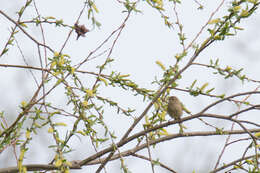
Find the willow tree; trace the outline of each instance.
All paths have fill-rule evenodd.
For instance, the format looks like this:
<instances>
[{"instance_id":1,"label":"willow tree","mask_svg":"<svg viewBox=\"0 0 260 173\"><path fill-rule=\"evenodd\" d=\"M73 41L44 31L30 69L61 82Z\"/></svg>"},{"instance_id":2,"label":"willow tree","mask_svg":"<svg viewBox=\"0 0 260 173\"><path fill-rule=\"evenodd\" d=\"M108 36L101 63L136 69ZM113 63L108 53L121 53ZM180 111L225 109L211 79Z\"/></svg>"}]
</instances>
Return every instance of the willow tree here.
<instances>
[{"instance_id":1,"label":"willow tree","mask_svg":"<svg viewBox=\"0 0 260 173\"><path fill-rule=\"evenodd\" d=\"M9 34L2 35L0 67L2 85L8 82L9 88L1 88L1 92L6 96L1 99L2 104L12 100L10 104L13 111L1 110L0 146L1 159L12 157L10 162L2 162L0 172L10 172L47 171L68 172L75 169L84 171L88 170L110 172L112 162L120 166L123 172L129 172L134 169L128 162L138 160L142 163L135 163L139 169L148 169L144 164L148 163L149 171L164 170L175 172L186 169L191 164L183 159L184 154L172 156L172 152L177 151L184 146L173 144L178 138L184 145L186 140L191 138L198 142L206 138L216 138L222 135L221 141L222 147L213 153L215 164L208 166L206 162L204 171L211 172L244 170L250 172L259 172L258 156L259 119L253 117L260 107L258 102L249 98L259 98L259 81L246 75L242 70L249 68L237 62L241 68L236 69L229 65L221 62L226 57L218 58L214 57L201 60L202 53L210 48L214 49L213 44L222 44L230 38L238 37L237 33L244 32L240 24L251 19L259 5L258 0L220 1L208 15L199 30L193 29L191 33L186 33L182 16L186 6L179 0L146 0L140 1L118 0L111 3L121 11L117 14L121 19L110 18L111 26L118 25L113 29L103 30L101 16L110 15L109 5L102 6L102 2L87 0L83 3L73 1L70 8L64 4L56 4L52 1L48 5L50 9L42 7L41 2L29 0L15 4L20 7L15 14L1 7L0 14L2 22L1 29ZM146 76L142 76L142 82L137 82L131 74L135 71L135 66L127 73L119 71L113 67L121 58L128 58L137 63L142 62L139 57L121 57L113 52L118 51L120 45L124 44L122 34L127 37L127 29L133 27L141 27L129 21L145 15L147 8L154 13L149 15L151 20L160 19L155 25L163 25L172 37L180 45L172 45L172 55L169 62L162 57L154 61L154 69L147 68L149 57L142 65L145 72L149 71L154 80L149 80ZM167 106L168 98L173 95L178 96L182 102L184 113L180 120L171 119L167 114ZM155 151L161 151L164 143L170 143L173 147L167 149L167 154L183 163L187 167L181 167L176 164L166 164L163 157L159 158L155 155ZM237 80L242 82L233 84L240 88L229 93L220 93L221 89L211 83L214 79L224 81ZM188 6L199 12L209 8L201 2L195 0L188 2ZM8 75L13 71L19 73L26 72L22 80L17 83L11 83ZM233 148L238 156L233 160L222 162L223 154L231 154L229 148ZM13 97L25 88L24 82L30 86L30 93L26 93L21 100ZM207 102L194 109L188 100L198 100L207 97ZM162 33L154 33L147 42L153 42L158 48L164 45L155 41L154 36ZM63 18L52 15L51 8L57 13L68 14ZM203 74L196 74L192 71L195 67L203 70ZM183 123L184 131L178 131L178 123ZM190 15L189 22L193 22L199 19ZM100 33L101 37L90 37L96 32ZM72 7L76 4L82 8L77 11ZM244 85L248 86L245 91L241 89ZM144 83L148 83L150 87L143 87ZM129 104L133 98L135 104ZM211 78L204 78L205 73ZM12 102L20 102L14 106ZM136 42L142 39L137 37ZM21 63L16 59L22 59ZM235 148L238 144L240 149ZM236 139L231 138L236 135Z\"/></svg>"}]
</instances>

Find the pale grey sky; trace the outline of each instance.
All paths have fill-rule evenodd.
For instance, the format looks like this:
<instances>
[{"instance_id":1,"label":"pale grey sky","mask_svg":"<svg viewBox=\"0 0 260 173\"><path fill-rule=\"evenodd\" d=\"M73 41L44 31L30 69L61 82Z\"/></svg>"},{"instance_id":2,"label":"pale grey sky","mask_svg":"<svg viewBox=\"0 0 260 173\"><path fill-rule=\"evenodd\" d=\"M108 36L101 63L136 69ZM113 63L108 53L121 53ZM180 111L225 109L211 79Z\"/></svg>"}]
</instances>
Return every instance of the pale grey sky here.
<instances>
[{"instance_id":1,"label":"pale grey sky","mask_svg":"<svg viewBox=\"0 0 260 173\"><path fill-rule=\"evenodd\" d=\"M111 68L123 74L131 74L130 78L143 87L156 89L155 85L150 85L155 76L160 77L163 73L155 62L159 60L167 67L175 63L174 54L182 52L177 37L178 28L175 24L173 30L166 27L158 12L149 8L143 0L137 8L144 12L140 14L132 14L125 27L117 43L111 56L115 60L106 72L110 73ZM259 72L260 36L258 27L260 24L259 11L252 16L238 25L246 30L238 32L237 36L228 38L224 42L220 41L215 43L206 49L200 56L197 62L208 63L210 59L220 59L220 63L223 68L228 65L237 69L244 68L243 75L259 80ZM161 162L171 166L178 172L201 172L214 167L217 157L224 143L225 137L198 137L194 138L177 139L158 144L152 158L159 158ZM72 64L76 64L85 57L95 48L114 30L119 27L127 13L121 13L123 9L116 1L95 1L100 12L95 16L102 25L100 29L95 28L84 37L76 41L76 34L73 33L63 52L71 56ZM15 116L19 110L18 105L24 100L29 99L36 86L29 72L21 69L7 68L0 67L0 78L1 82L0 91L2 98L0 102L0 110L11 116ZM214 92L218 94L227 93L227 95L248 90L253 90L257 85L245 82L244 86L239 80L224 80L220 77L212 76L211 70L193 67L184 73L179 83L180 88L188 86L197 78L199 85L209 81L209 87L216 87ZM216 5L220 3L219 1L201 2L205 6L203 11L196 10L197 6L194 1L185 1L178 9L180 20L184 27L184 32L187 38L187 43L191 41L207 21L211 12L216 9ZM55 0L36 1L41 16L52 16L63 20L65 24L73 25L77 18L79 13L83 6L83 1ZM118 102L125 107L136 108L135 116L139 115L144 109L147 104L143 102L141 97L134 96L125 91L110 88L103 90L101 94ZM44 24L44 28L47 44L55 50L59 51L70 29ZM106 112L105 123L120 137L130 125L131 119L116 114L116 111L110 109ZM20 30L17 39L29 64L39 67L36 46ZM32 145L42 148L43 153L36 150L29 152L28 163L48 163L53 154L47 155L51 150L44 146L43 140L38 135ZM173 91L194 114L210 102L207 97L193 97L186 93ZM76 137L73 144L75 151L68 155L76 159L82 159L94 152L93 148L84 148L89 144L89 140L79 141ZM23 60L15 45L5 56L0 59L0 64L24 64ZM125 162L132 172L151 171L149 162L145 162L129 157ZM15 12L25 2L2 0L0 9L16 20ZM0 14L0 39L4 41L0 42L0 50L2 50L5 41L9 37L10 23ZM0 155L0 167L13 166L15 162L11 148ZM232 161L240 155L240 146L236 146L228 151L224 156L222 162ZM104 61L104 55L82 66L81 70L97 71L96 66ZM198 120L185 123L189 131L207 129ZM228 106L217 107L211 111L225 113L234 112L237 108L229 104ZM62 91L57 90L48 100L56 100L60 106L64 105ZM121 162L115 161L106 165L108 172L119 172ZM25 14L23 20L30 19L37 16L32 5ZM39 28L29 27L28 32L34 35L38 40L42 39ZM88 28L92 29L91 23L85 12L80 20L80 24L85 24ZM223 7L215 16L221 17L229 4L227 0ZM95 168L91 166L75 172L94 172ZM197 43L201 43L208 35L206 28ZM173 10L169 8L168 14L172 17L171 21L176 22ZM169 132L174 133L179 130L175 127L168 127ZM188 56L179 66L183 67L190 56ZM88 86L89 76L82 76ZM163 169L156 167L158 172L168 172ZM46 134L44 140L50 139L50 135ZM224 120L220 121L214 122L221 125ZM108 48L111 44L111 40L105 47ZM42 129L41 133L46 133L46 129ZM111 145L106 143L102 148ZM146 154L146 149L140 152ZM105 48L98 52L100 53L105 50ZM256 100L260 98L252 97Z\"/></svg>"}]
</instances>

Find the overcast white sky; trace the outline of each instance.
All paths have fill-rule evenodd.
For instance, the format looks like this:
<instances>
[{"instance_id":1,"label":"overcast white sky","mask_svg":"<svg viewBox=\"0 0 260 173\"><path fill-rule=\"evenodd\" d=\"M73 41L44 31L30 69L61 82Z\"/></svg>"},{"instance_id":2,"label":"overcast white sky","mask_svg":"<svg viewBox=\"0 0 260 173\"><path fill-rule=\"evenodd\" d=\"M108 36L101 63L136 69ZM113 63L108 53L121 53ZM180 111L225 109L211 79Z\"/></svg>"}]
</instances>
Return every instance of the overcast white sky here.
<instances>
[{"instance_id":1,"label":"overcast white sky","mask_svg":"<svg viewBox=\"0 0 260 173\"><path fill-rule=\"evenodd\" d=\"M132 79L142 87L157 89L151 83L155 76L160 77L163 73L155 62L159 60L167 67L175 63L174 55L182 51L177 36L178 30L176 24L172 30L166 27L158 12L148 7L147 3L143 1L136 7L144 12L131 15L117 43L111 56L115 60L109 67L108 73L112 69L123 74L130 74ZM238 33L236 37L231 37L222 42L218 42L207 48L200 56L197 62L208 63L210 58L215 59L219 58L223 69L227 64L237 69L244 68L244 73L251 78L259 80L260 69L259 71L260 37L259 31L260 21L259 10L253 16L238 25L246 29ZM213 166L226 137L204 137L202 138L194 138L178 139L166 142L157 146L152 158L159 158L164 163L171 166L178 172L205 171ZM63 52L71 56L72 64L76 64L85 57L95 48L114 30L119 27L127 13L122 12L123 8L115 1L95 1L99 11L95 18L103 25L99 28L92 29L91 21L86 18L88 14L84 13L80 20L80 24L85 24L91 31L77 41L75 32L71 37ZM11 116L15 116L19 110L18 105L24 100L29 99L36 86L29 72L25 70L0 67L0 96L0 110ZM238 92L255 89L256 85L251 83L243 84L237 80L225 80L216 76L212 76L212 72L206 69L192 68L184 73L184 78L180 81L179 86L184 88L190 85L194 79L198 79L199 85L209 81L209 87L216 87L215 94L225 93L229 95ZM204 6L204 10L195 10L199 6L193 1L186 1L177 6L180 20L184 27L184 32L187 38L187 43L192 40L209 18L210 14L220 2L219 1L201 2ZM35 1L42 16L52 16L63 20L65 24L73 25L76 20L83 5L83 1L56 0ZM135 117L139 115L148 103L143 103L141 97L136 97L125 91L119 92L114 88L105 90L101 94L118 102L125 107L130 107L136 109ZM44 24L44 28L47 44L55 50L59 51L70 30L52 25ZM29 64L39 67L36 47L23 33L17 34L17 39ZM105 120L109 127L115 131L118 136L122 135L130 124L130 119L117 115L115 111L108 110ZM186 93L174 92L194 114L210 102L207 97L193 97ZM42 151L48 151L42 154L37 151L30 152L30 157L27 157L29 163L47 163L52 155L45 155L50 151L47 147L41 145L42 139L36 136L36 140L32 145L42 147ZM1 0L0 9L14 19L18 18L15 13L25 1L15 1ZM15 45L8 54L0 58L0 64L25 64L16 46ZM152 172L148 162L140 162L136 159L126 158L126 163L132 172L138 172L146 170ZM9 34L11 24L0 14L0 49L1 51ZM74 145L76 151L70 154L73 159L81 159L86 157L86 153L93 153L81 141L77 140ZM0 167L13 166L15 162L11 148L0 155ZM96 66L104 61L105 55L84 65L81 69L89 71L97 71ZM226 162L234 159L241 154L240 146L236 146L223 157ZM235 111L236 107L229 104L218 107L211 111L226 113ZM189 131L207 129L199 122L185 123ZM49 98L63 105L64 97L61 89ZM108 172L118 172L120 168L120 162L112 162L107 165ZM27 20L37 16L33 7L29 7L24 16L23 20ZM39 40L41 39L39 28L30 26L27 30ZM214 18L221 17L229 4L227 0ZM172 9L168 8L168 14L174 23L176 19ZM196 43L200 43L208 34L205 30ZM173 133L179 130L170 126L169 131ZM181 68L188 61L189 55L187 59L180 63ZM81 76L86 78L86 85L88 85L88 76ZM85 167L88 172L96 170ZM158 172L164 172L165 170L158 168ZM214 122L218 124L225 124L222 122ZM80 170L71 172L84 172ZM111 42L106 46L111 46ZM110 144L106 143L104 147ZM256 100L260 98L252 98Z\"/></svg>"}]
</instances>

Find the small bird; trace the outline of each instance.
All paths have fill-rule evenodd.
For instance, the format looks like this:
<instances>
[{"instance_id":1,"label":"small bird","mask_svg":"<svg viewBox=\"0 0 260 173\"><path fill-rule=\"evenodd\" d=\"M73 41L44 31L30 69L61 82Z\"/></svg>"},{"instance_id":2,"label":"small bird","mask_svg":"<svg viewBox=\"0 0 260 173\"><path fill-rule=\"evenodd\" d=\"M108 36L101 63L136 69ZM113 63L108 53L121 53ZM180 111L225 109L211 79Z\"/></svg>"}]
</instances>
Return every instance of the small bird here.
<instances>
[{"instance_id":1,"label":"small bird","mask_svg":"<svg viewBox=\"0 0 260 173\"><path fill-rule=\"evenodd\" d=\"M182 104L177 97L173 96L171 96L170 98L169 96L168 103L167 111L170 116L176 120L180 120L183 113L183 108ZM179 123L180 129L180 133L184 132L183 131L183 128L181 123Z\"/></svg>"},{"instance_id":2,"label":"small bird","mask_svg":"<svg viewBox=\"0 0 260 173\"><path fill-rule=\"evenodd\" d=\"M85 37L85 33L89 32L89 30L83 25L78 25L76 22L74 25L76 33L77 33L77 39L76 37L77 41L81 35L82 36Z\"/></svg>"}]
</instances>

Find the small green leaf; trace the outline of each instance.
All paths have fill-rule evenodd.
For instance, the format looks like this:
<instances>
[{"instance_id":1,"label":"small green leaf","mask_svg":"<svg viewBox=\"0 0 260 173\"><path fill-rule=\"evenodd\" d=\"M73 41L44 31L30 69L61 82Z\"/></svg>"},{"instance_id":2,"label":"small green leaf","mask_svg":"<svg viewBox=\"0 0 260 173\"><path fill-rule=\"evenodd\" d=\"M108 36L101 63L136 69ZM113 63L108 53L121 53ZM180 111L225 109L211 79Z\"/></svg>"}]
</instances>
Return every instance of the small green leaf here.
<instances>
[{"instance_id":1,"label":"small green leaf","mask_svg":"<svg viewBox=\"0 0 260 173\"><path fill-rule=\"evenodd\" d=\"M190 87L191 90L193 88L197 81L198 80L194 80L191 86Z\"/></svg>"},{"instance_id":2,"label":"small green leaf","mask_svg":"<svg viewBox=\"0 0 260 173\"><path fill-rule=\"evenodd\" d=\"M220 22L220 18L216 18L218 19L214 19L208 22L208 24L215 24Z\"/></svg>"},{"instance_id":3,"label":"small green leaf","mask_svg":"<svg viewBox=\"0 0 260 173\"><path fill-rule=\"evenodd\" d=\"M165 72L166 68L165 67L160 61L156 61L156 64L160 66L162 70L164 70Z\"/></svg>"},{"instance_id":4,"label":"small green leaf","mask_svg":"<svg viewBox=\"0 0 260 173\"><path fill-rule=\"evenodd\" d=\"M206 83L203 85L202 86L200 89L201 92L203 92L203 91L208 85L208 83Z\"/></svg>"},{"instance_id":5,"label":"small green leaf","mask_svg":"<svg viewBox=\"0 0 260 173\"><path fill-rule=\"evenodd\" d=\"M216 88L212 88L208 90L207 89L206 94L208 94Z\"/></svg>"}]
</instances>

